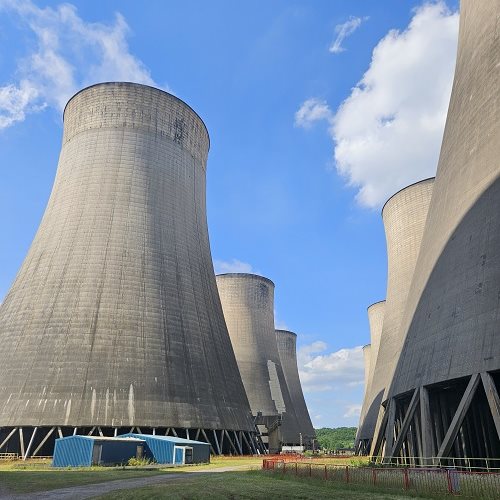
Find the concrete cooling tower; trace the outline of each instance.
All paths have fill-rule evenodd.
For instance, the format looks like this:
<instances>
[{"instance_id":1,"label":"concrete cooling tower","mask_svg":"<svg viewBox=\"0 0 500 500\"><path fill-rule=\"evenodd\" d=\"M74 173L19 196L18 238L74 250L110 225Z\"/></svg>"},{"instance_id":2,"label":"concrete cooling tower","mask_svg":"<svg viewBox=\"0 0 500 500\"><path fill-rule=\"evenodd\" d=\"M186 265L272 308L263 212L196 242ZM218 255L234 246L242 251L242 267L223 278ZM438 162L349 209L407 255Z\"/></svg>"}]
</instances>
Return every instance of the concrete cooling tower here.
<instances>
[{"instance_id":1,"label":"concrete cooling tower","mask_svg":"<svg viewBox=\"0 0 500 500\"><path fill-rule=\"evenodd\" d=\"M296 415L303 444L309 448L312 444L312 439L316 436L305 401L299 376L296 351L296 345L297 335L289 330L275 330L279 355L285 378L286 384L288 388L294 410Z\"/></svg>"},{"instance_id":2,"label":"concrete cooling tower","mask_svg":"<svg viewBox=\"0 0 500 500\"><path fill-rule=\"evenodd\" d=\"M366 393L369 381L369 376L371 357L371 344L366 344L363 348L364 373L364 395L366 395Z\"/></svg>"},{"instance_id":3,"label":"concrete cooling tower","mask_svg":"<svg viewBox=\"0 0 500 500\"><path fill-rule=\"evenodd\" d=\"M268 443L270 452L280 451L282 444L295 445L300 443L300 429L286 383L278 351L274 326L274 283L268 279L257 275L249 274L230 273L217 275L216 279L223 311L242 380L256 423L261 426L265 426L264 439Z\"/></svg>"},{"instance_id":4,"label":"concrete cooling tower","mask_svg":"<svg viewBox=\"0 0 500 500\"><path fill-rule=\"evenodd\" d=\"M367 406L360 437L365 440L371 440L374 435L381 410L381 405L386 387L390 384L397 359L401 351L403 340L399 329L413 273L419 250L433 188L434 179L427 179L406 187L395 194L387 201L382 210L386 238L388 262L387 292L383 315L383 325L380 337L379 345L370 385L369 403Z\"/></svg>"},{"instance_id":5,"label":"concrete cooling tower","mask_svg":"<svg viewBox=\"0 0 500 500\"><path fill-rule=\"evenodd\" d=\"M499 33L500 1L462 0L456 69L432 200L419 256L405 309L401 331L405 341L388 395L388 402L377 453L384 451L386 457L415 455L443 463L447 457L500 457L500 401L498 392L500 385L500 101L500 37ZM485 461L469 459L470 465L485 466Z\"/></svg>"},{"instance_id":6,"label":"concrete cooling tower","mask_svg":"<svg viewBox=\"0 0 500 500\"><path fill-rule=\"evenodd\" d=\"M367 410L372 407L374 396L371 389L374 370L379 350L384 318L385 308L385 301L380 301L369 306L367 310L369 323L371 344L369 344L363 348L363 352L365 369L365 390L356 439L355 448L357 454L365 455L369 453L373 435L373 431L369 425L364 425Z\"/></svg>"},{"instance_id":7,"label":"concrete cooling tower","mask_svg":"<svg viewBox=\"0 0 500 500\"><path fill-rule=\"evenodd\" d=\"M255 429L222 312L211 260L205 209L205 173L209 141L207 130L198 115L179 99L155 88L129 83L105 83L83 89L68 102L64 114L64 134L57 173L49 202L34 241L8 294L0 308L0 452L16 451L26 455L51 454L55 437L75 433L111 435L124 431L167 433L211 442L213 452L243 453L256 450L252 438Z\"/></svg>"}]
</instances>

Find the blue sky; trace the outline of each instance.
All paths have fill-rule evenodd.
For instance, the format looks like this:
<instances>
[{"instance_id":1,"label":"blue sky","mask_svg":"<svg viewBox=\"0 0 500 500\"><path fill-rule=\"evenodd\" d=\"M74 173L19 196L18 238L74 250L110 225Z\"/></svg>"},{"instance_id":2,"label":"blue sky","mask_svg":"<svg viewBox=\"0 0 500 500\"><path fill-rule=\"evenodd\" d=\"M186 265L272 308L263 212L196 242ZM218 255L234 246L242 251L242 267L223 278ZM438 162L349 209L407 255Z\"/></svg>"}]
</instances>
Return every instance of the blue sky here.
<instances>
[{"instance_id":1,"label":"blue sky","mask_svg":"<svg viewBox=\"0 0 500 500\"><path fill-rule=\"evenodd\" d=\"M390 195L411 182L434 175L454 69L458 20L456 1L427 2L408 0L266 1L238 2L222 1L75 1L71 3L0 0L0 301L5 296L28 249L43 214L55 174L62 133L61 108L76 90L98 81L123 80L152 84L170 91L189 103L206 122L211 138L207 178L207 205L210 236L216 271L258 272L276 283L276 324L298 333L299 365L307 401L316 427L356 425L363 394L362 345L369 341L366 307L386 296L386 252L380 207Z\"/></svg>"}]
</instances>

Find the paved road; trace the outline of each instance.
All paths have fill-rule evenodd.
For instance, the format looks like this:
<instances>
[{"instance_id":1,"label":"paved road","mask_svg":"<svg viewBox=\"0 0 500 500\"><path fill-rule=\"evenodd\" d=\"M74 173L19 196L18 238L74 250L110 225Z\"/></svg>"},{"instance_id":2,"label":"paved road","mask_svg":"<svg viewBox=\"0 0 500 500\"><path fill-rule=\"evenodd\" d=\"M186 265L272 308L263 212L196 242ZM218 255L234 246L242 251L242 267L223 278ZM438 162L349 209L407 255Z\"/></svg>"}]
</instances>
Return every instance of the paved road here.
<instances>
[{"instance_id":1,"label":"paved road","mask_svg":"<svg viewBox=\"0 0 500 500\"><path fill-rule=\"evenodd\" d=\"M189 476L216 473L220 473L248 469L247 465L243 466L224 467L193 472L174 473L170 473L144 478L137 478L122 480L117 480L94 484L70 487L42 492L15 494L8 494L4 490L0 490L0 499L5 500L82 500L92 498L110 492L118 490L138 488L151 485L167 483L172 480L187 479Z\"/></svg>"}]
</instances>

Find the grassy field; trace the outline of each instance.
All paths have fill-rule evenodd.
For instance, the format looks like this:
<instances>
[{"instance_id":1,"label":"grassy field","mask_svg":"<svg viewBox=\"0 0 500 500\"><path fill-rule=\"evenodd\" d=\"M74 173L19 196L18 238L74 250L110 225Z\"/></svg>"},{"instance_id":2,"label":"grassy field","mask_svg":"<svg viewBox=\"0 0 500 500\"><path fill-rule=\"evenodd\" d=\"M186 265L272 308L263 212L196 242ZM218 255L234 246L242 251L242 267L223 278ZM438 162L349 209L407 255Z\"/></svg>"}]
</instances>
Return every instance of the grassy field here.
<instances>
[{"instance_id":1,"label":"grassy field","mask_svg":"<svg viewBox=\"0 0 500 500\"><path fill-rule=\"evenodd\" d=\"M160 474L179 473L187 473L199 471L215 471L219 468L237 468L238 475L234 472L224 474L223 479L220 474L200 477L196 476L176 481L172 485L173 491L179 491L179 498L184 498L182 492L186 488L194 488L193 492L188 492L195 498L201 497L207 493L203 485L207 481L214 490L215 498L229 498L224 494L231 495L243 495L235 498L261 498L257 496L247 496L257 490L256 495L262 495L266 488L262 489L259 485L260 479L251 476L241 475L245 471L255 471L260 469L262 465L262 458L248 457L212 457L211 463L207 464L172 468L157 468L153 469L141 468L100 467L72 469L55 469L51 467L50 462L30 461L24 462L0 462L0 492L25 493L50 490L60 488L136 478L146 478ZM271 478L267 473L263 480L274 484L278 489L278 496L282 494L282 489L291 487L286 485L292 478ZM340 465L354 465L351 459L335 459L316 459L312 462L325 463L334 463ZM307 491L311 488L318 488L325 494L325 485L319 484L311 485L309 481L301 486L302 490ZM160 487L159 491L152 487L152 492L161 496L167 494ZM220 483L221 492L214 485ZM377 494L374 498L386 498ZM142 495L142 490L133 494ZM169 492L171 487L169 483L167 488ZM119 495L111 498L121 498ZM310 498L302 496L296 498ZM328 490L333 489L329 485ZM129 493L120 492L124 495ZM398 498L393 496L387 498Z\"/></svg>"},{"instance_id":2,"label":"grassy field","mask_svg":"<svg viewBox=\"0 0 500 500\"><path fill-rule=\"evenodd\" d=\"M103 482L124 479L139 478L162 474L208 470L227 467L237 467L243 469L260 469L263 459L250 457L239 458L235 457L213 457L210 464L197 465L182 467L153 469L141 468L102 467L63 469L55 469L51 467L50 462L31 461L23 462L0 462L0 487L15 493L27 493L81 485L101 483Z\"/></svg>"},{"instance_id":3,"label":"grassy field","mask_svg":"<svg viewBox=\"0 0 500 500\"><path fill-rule=\"evenodd\" d=\"M128 479L140 477L146 477L165 473L161 470L125 470L114 468L95 468L95 469L61 470L46 470L42 469L36 470L0 470L0 487L14 493L25 493L43 491L74 486L99 483L122 479Z\"/></svg>"},{"instance_id":4,"label":"grassy field","mask_svg":"<svg viewBox=\"0 0 500 500\"><path fill-rule=\"evenodd\" d=\"M168 499L173 500L188 499L192 500L211 499L248 499L279 498L309 500L328 499L367 500L401 500L415 497L402 494L380 491L374 491L367 488L352 485L348 487L344 485L328 483L313 479L303 479L258 471L231 472L189 476L181 479L173 479L166 484L157 485L124 491L119 491L98 497L102 500L125 500ZM422 499L431 497L417 497Z\"/></svg>"}]
</instances>

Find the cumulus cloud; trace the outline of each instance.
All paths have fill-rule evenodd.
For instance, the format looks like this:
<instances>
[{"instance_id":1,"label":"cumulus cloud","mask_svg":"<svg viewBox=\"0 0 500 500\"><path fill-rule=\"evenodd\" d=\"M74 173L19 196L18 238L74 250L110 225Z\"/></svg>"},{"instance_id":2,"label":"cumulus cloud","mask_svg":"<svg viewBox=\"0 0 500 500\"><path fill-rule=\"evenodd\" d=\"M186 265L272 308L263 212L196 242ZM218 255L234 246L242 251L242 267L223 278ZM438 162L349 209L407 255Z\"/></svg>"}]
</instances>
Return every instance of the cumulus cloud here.
<instances>
[{"instance_id":1,"label":"cumulus cloud","mask_svg":"<svg viewBox=\"0 0 500 500\"><path fill-rule=\"evenodd\" d=\"M372 208L380 207L394 192L409 184L435 174L450 95L455 61L458 30L458 13L450 11L442 0L434 3L425 3L415 11L408 27L402 31L392 30L379 42L373 51L371 64L361 79L334 114L327 113L328 105L323 101L308 99L297 112L300 120L306 125L318 120L326 120L335 146L334 153L336 169L346 180L349 185L358 189L356 198L361 205Z\"/></svg>"},{"instance_id":2,"label":"cumulus cloud","mask_svg":"<svg viewBox=\"0 0 500 500\"><path fill-rule=\"evenodd\" d=\"M331 353L327 353L327 343L320 341L316 341L311 344L300 347L297 353L297 358L300 378L304 392L309 393L331 391L342 391L354 386L363 385L364 377L364 365L363 360L362 347L346 348Z\"/></svg>"},{"instance_id":3,"label":"cumulus cloud","mask_svg":"<svg viewBox=\"0 0 500 500\"><path fill-rule=\"evenodd\" d=\"M310 128L314 122L326 120L326 121L331 122L334 116L326 101L315 98L311 98L306 100L295 114L295 126L305 128Z\"/></svg>"},{"instance_id":4,"label":"cumulus cloud","mask_svg":"<svg viewBox=\"0 0 500 500\"><path fill-rule=\"evenodd\" d=\"M344 51L345 50L342 46L343 41L357 30L363 21L367 21L368 17L363 18L351 16L348 21L338 25L335 28L336 37L329 49L330 52L336 54Z\"/></svg>"},{"instance_id":5,"label":"cumulus cloud","mask_svg":"<svg viewBox=\"0 0 500 500\"><path fill-rule=\"evenodd\" d=\"M30 0L0 0L0 10L17 16L26 36L26 46L31 48L33 40L35 48L19 61L16 74L19 79L0 87L0 130L24 120L27 114L41 110L48 106L62 110L67 101L78 89L91 84L106 81L127 81L155 85L148 70L142 62L130 53L127 41L129 28L123 16L117 12L113 23L107 24L86 22L78 16L76 7L66 3L53 7L40 8Z\"/></svg>"},{"instance_id":6,"label":"cumulus cloud","mask_svg":"<svg viewBox=\"0 0 500 500\"><path fill-rule=\"evenodd\" d=\"M232 260L228 261L214 259L214 268L216 274L233 273L248 273L259 274L252 268L251 264L233 258Z\"/></svg>"},{"instance_id":7,"label":"cumulus cloud","mask_svg":"<svg viewBox=\"0 0 500 500\"><path fill-rule=\"evenodd\" d=\"M343 416L346 418L359 417L361 411L362 405L358 404L354 404L352 405L347 405L346 410Z\"/></svg>"}]
</instances>

